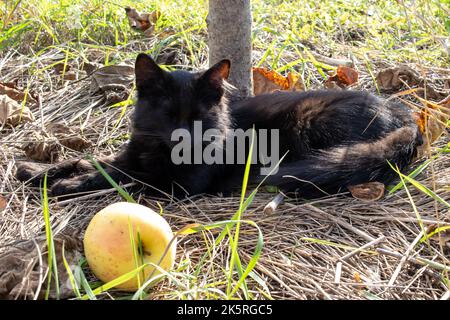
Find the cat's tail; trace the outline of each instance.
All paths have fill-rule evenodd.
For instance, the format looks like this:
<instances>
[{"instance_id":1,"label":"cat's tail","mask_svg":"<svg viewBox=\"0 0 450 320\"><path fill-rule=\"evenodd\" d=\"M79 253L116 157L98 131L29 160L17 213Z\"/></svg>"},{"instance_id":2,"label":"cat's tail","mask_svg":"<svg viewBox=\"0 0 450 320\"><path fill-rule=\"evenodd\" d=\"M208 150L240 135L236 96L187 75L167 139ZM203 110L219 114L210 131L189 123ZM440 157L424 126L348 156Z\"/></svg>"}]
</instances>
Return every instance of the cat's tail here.
<instances>
[{"instance_id":1,"label":"cat's tail","mask_svg":"<svg viewBox=\"0 0 450 320\"><path fill-rule=\"evenodd\" d=\"M421 135L417 128L409 127L404 127L393 131L381 139L370 142L357 143L340 146L321 151L297 161L281 164L277 174L267 177L266 184L278 186L283 192L298 190L300 197L316 197L334 193L348 191L346 187L372 181L377 181L386 184L393 180L397 175L388 162L402 170L410 163L416 151L416 147L422 143Z\"/></svg>"}]
</instances>

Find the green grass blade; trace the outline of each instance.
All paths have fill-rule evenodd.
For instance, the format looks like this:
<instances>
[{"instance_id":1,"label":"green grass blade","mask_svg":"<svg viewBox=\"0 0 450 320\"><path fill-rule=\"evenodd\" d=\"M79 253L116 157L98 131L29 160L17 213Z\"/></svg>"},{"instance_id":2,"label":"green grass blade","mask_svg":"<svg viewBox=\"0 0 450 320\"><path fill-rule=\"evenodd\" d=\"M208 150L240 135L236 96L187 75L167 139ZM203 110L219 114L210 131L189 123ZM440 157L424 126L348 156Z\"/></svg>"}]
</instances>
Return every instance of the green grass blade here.
<instances>
[{"instance_id":1,"label":"green grass blade","mask_svg":"<svg viewBox=\"0 0 450 320\"><path fill-rule=\"evenodd\" d=\"M114 181L111 177L103 168L93 157L89 156L88 158L96 168L118 192L126 201L132 203L136 203L136 202L131 196L128 192L127 192Z\"/></svg>"},{"instance_id":2,"label":"green grass blade","mask_svg":"<svg viewBox=\"0 0 450 320\"><path fill-rule=\"evenodd\" d=\"M250 170L253 152L254 144L255 133L255 129L253 127L252 133L252 137L249 152L247 158L243 180L239 208L237 214L236 220L240 221L243 211L245 198ZM231 281L234 269L238 254L238 245L240 230L240 223L238 222L235 227L234 240L230 236L231 254L229 265L230 270L228 275L227 292L228 297L231 298L230 291L231 293ZM238 271L242 276L243 272L240 264L237 264ZM244 286L244 292L247 298L248 296L248 292ZM229 229L228 225L226 228Z\"/></svg>"},{"instance_id":3,"label":"green grass blade","mask_svg":"<svg viewBox=\"0 0 450 320\"><path fill-rule=\"evenodd\" d=\"M93 300L97 300L96 296L92 290L90 285L85 276L81 268L80 266L78 276L79 276L81 288L83 289L86 294L80 298L83 300L87 300L88 299Z\"/></svg>"},{"instance_id":4,"label":"green grass blade","mask_svg":"<svg viewBox=\"0 0 450 320\"><path fill-rule=\"evenodd\" d=\"M425 235L421 238L420 243L422 243L426 241L436 234L443 232L447 230L450 230L450 226L448 225L446 226L444 226L436 228L436 229L429 233L427 234L423 234Z\"/></svg>"},{"instance_id":5,"label":"green grass blade","mask_svg":"<svg viewBox=\"0 0 450 320\"><path fill-rule=\"evenodd\" d=\"M149 263L147 263L143 265L110 281L108 283L104 284L92 291L95 297L96 296L104 292L121 284L126 282L135 277L146 267L152 265ZM84 295L81 299L86 300L90 297L88 295Z\"/></svg>"},{"instance_id":6,"label":"green grass blade","mask_svg":"<svg viewBox=\"0 0 450 320\"><path fill-rule=\"evenodd\" d=\"M448 144L448 145L438 150L437 154L436 154L431 158L427 160L411 172L407 177L414 178L422 172L435 160L441 155L444 153L448 153L450 150L450 144ZM402 188L403 184L401 181L400 182L389 190L389 194L391 194Z\"/></svg>"},{"instance_id":7,"label":"green grass blade","mask_svg":"<svg viewBox=\"0 0 450 320\"><path fill-rule=\"evenodd\" d=\"M47 289L45 295L45 299L48 300L50 291L52 276L54 272L55 279L55 286L56 296L59 300L59 284L57 264L54 246L52 231L50 221L50 217L48 201L47 186L47 174L44 175L42 198L42 202L44 221L46 234L47 248L47 253L48 261L47 259L48 268L48 272Z\"/></svg>"},{"instance_id":8,"label":"green grass blade","mask_svg":"<svg viewBox=\"0 0 450 320\"><path fill-rule=\"evenodd\" d=\"M134 236L134 232L133 227L131 223L130 217L128 217L128 222L129 232L130 242L133 253L133 257L135 265L135 268L137 268L141 265L143 265L139 263L138 254L139 256L138 251L136 247ZM142 286L141 285L141 275L139 272L137 275L138 287ZM144 270L141 271L144 272Z\"/></svg>"},{"instance_id":9,"label":"green grass blade","mask_svg":"<svg viewBox=\"0 0 450 320\"><path fill-rule=\"evenodd\" d=\"M245 281L248 276L250 273L254 268L259 260L264 243L264 240L262 232L258 226L257 224L252 221L247 221L245 222L253 226L257 229L258 233L258 237L257 244L255 248L254 252L244 272L241 276L236 285L232 291L230 295L232 298L237 291Z\"/></svg>"},{"instance_id":10,"label":"green grass blade","mask_svg":"<svg viewBox=\"0 0 450 320\"><path fill-rule=\"evenodd\" d=\"M80 298L81 300L81 294L80 294L78 286L75 280L75 278L69 265L66 259L65 254L65 242L63 242L62 249L62 257L65 268L69 278L70 284L71 282L72 289L79 300Z\"/></svg>"}]
</instances>

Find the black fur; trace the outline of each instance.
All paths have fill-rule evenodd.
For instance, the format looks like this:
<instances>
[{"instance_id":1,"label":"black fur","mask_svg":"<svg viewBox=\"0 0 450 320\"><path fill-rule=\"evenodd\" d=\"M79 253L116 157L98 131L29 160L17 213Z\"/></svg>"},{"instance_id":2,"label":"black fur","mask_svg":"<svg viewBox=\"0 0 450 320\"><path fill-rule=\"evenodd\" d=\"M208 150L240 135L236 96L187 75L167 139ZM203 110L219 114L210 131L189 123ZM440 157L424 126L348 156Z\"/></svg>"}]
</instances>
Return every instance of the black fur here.
<instances>
[{"instance_id":1,"label":"black fur","mask_svg":"<svg viewBox=\"0 0 450 320\"><path fill-rule=\"evenodd\" d=\"M226 80L231 66L228 60L223 60L205 72L163 71L148 55L140 54L136 61L136 82L138 94L138 101L135 107L131 139L120 154L115 158L102 160L106 170L117 182L128 183L134 178L161 191L178 196L185 194L212 193L240 186L243 172L243 165L172 164L171 151L176 142L170 140L173 129L182 128L192 131L193 121L202 121L203 131L212 128L219 129L221 134L214 140L224 144L228 136L227 132L233 128L280 129L280 155L288 152L277 174L269 177L266 183L279 186L284 191L298 190L302 197L313 197L345 190L349 186L370 181L389 182L395 177L395 172L389 166L388 161L403 170L410 162L417 146L421 144L421 136L409 110L406 106L381 99L365 92L345 91L279 92L230 103ZM55 196L109 188L109 183L85 160L72 160L59 165L49 171L51 194ZM18 167L17 176L22 181L30 180L37 184L45 170L35 164L25 163ZM255 165L250 179L255 183L262 179Z\"/></svg>"}]
</instances>

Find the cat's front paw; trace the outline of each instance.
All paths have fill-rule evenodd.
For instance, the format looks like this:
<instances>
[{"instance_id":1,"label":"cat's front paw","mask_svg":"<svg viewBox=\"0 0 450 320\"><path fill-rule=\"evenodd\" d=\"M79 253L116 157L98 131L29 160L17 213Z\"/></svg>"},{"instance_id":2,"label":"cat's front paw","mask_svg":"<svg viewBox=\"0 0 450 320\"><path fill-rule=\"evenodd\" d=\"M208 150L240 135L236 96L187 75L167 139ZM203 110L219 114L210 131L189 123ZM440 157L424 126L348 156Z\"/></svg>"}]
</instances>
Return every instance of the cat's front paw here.
<instances>
[{"instance_id":1,"label":"cat's front paw","mask_svg":"<svg viewBox=\"0 0 450 320\"><path fill-rule=\"evenodd\" d=\"M22 162L17 165L16 173L15 175L17 179L23 182L30 182L33 184L39 184L39 183L42 178L42 172L46 169L42 165L30 162Z\"/></svg>"},{"instance_id":2,"label":"cat's front paw","mask_svg":"<svg viewBox=\"0 0 450 320\"><path fill-rule=\"evenodd\" d=\"M80 188L81 184L79 180L74 178L72 179L63 179L55 182L52 186L50 190L50 195L56 197L69 195L73 195L80 192Z\"/></svg>"}]
</instances>

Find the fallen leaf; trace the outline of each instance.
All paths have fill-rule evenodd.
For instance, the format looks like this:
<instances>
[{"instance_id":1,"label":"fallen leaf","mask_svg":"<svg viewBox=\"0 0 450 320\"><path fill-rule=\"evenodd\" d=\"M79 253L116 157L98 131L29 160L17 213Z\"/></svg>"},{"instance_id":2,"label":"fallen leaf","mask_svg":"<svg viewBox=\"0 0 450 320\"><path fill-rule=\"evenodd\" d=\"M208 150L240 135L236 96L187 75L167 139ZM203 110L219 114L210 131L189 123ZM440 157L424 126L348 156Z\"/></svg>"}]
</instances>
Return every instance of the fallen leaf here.
<instances>
[{"instance_id":1,"label":"fallen leaf","mask_svg":"<svg viewBox=\"0 0 450 320\"><path fill-rule=\"evenodd\" d=\"M357 82L358 80L358 72L352 68L340 65L337 69L337 75L340 82L346 85L351 85Z\"/></svg>"},{"instance_id":2,"label":"fallen leaf","mask_svg":"<svg viewBox=\"0 0 450 320\"><path fill-rule=\"evenodd\" d=\"M429 102L425 102L426 106L419 112L414 112L413 114L415 118L417 124L422 135L423 143L421 146L417 147L417 153L416 157L419 158L426 153L427 146L430 145L446 132L446 128L448 128L448 122L450 118L450 103L445 99L437 104Z\"/></svg>"},{"instance_id":3,"label":"fallen leaf","mask_svg":"<svg viewBox=\"0 0 450 320\"><path fill-rule=\"evenodd\" d=\"M354 69L346 66L340 65L339 65L336 71L336 74L331 76L326 80L325 85L326 87L331 88L335 88L336 86L342 88L346 87L358 82L358 76L359 78L358 72Z\"/></svg>"},{"instance_id":4,"label":"fallen leaf","mask_svg":"<svg viewBox=\"0 0 450 320\"><path fill-rule=\"evenodd\" d=\"M26 155L29 159L32 159L37 161L48 162L52 163L57 162L61 151L62 151L62 147L57 143L55 138L50 138L44 135L34 133L36 137L37 135L36 141L26 143L23 148Z\"/></svg>"},{"instance_id":5,"label":"fallen leaf","mask_svg":"<svg viewBox=\"0 0 450 320\"><path fill-rule=\"evenodd\" d=\"M425 108L423 108L421 112L415 114L418 114L417 118L417 122L419 129L423 136L429 136L429 143L431 143L438 139L444 132L446 127L446 122L448 118L444 115L441 115L439 111L435 112L436 108L430 105Z\"/></svg>"},{"instance_id":6,"label":"fallen leaf","mask_svg":"<svg viewBox=\"0 0 450 320\"><path fill-rule=\"evenodd\" d=\"M64 74L64 80L77 80L77 75L74 71L70 71Z\"/></svg>"},{"instance_id":7,"label":"fallen leaf","mask_svg":"<svg viewBox=\"0 0 450 320\"><path fill-rule=\"evenodd\" d=\"M134 69L132 66L124 65L113 65L109 66L103 67L92 73L91 92L94 93L99 91L103 92L108 104L112 104L118 102L126 100L129 96L132 85L134 81Z\"/></svg>"},{"instance_id":8,"label":"fallen leaf","mask_svg":"<svg viewBox=\"0 0 450 320\"><path fill-rule=\"evenodd\" d=\"M8 246L7 250L0 254L0 299L16 299L21 298L30 299L34 299L35 292L40 286L41 290L37 294L37 299L44 299L47 287L40 284L44 283L47 285L46 272L42 280L42 270L47 270L47 251L47 245L45 240L36 242L31 240L19 241L16 244ZM75 296L62 257L63 247L64 247L64 256L73 274L79 268L78 264L82 256L82 240L79 235L80 231L74 231L73 234L64 234L60 233L54 236L54 245L56 265L59 279L59 299L65 299ZM55 288L55 282L52 280L51 290L49 290L49 298L54 299L58 298ZM26 281L26 291L23 285Z\"/></svg>"},{"instance_id":9,"label":"fallen leaf","mask_svg":"<svg viewBox=\"0 0 450 320\"><path fill-rule=\"evenodd\" d=\"M125 7L126 14L129 22L130 27L136 30L143 31L145 36L149 36L153 33L156 22L160 16L160 11L154 11L150 13L139 13L135 8Z\"/></svg>"},{"instance_id":10,"label":"fallen leaf","mask_svg":"<svg viewBox=\"0 0 450 320\"><path fill-rule=\"evenodd\" d=\"M71 66L69 64L65 64L62 62L55 65L54 66L54 70L59 74L63 74L61 73L66 72L65 73L71 70ZM65 70L64 71L64 66L65 66Z\"/></svg>"},{"instance_id":11,"label":"fallen leaf","mask_svg":"<svg viewBox=\"0 0 450 320\"><path fill-rule=\"evenodd\" d=\"M30 93L27 94L18 89L14 83L0 83L0 95L6 94L9 98L21 103L25 98L26 96L26 101L31 103L33 104L37 103L37 98L35 97Z\"/></svg>"},{"instance_id":12,"label":"fallen leaf","mask_svg":"<svg viewBox=\"0 0 450 320\"><path fill-rule=\"evenodd\" d=\"M305 89L305 87L303 81L299 75L295 73L291 72L289 72L287 76L288 84L288 89L286 90L295 91L304 91Z\"/></svg>"},{"instance_id":13,"label":"fallen leaf","mask_svg":"<svg viewBox=\"0 0 450 320\"><path fill-rule=\"evenodd\" d=\"M421 80L420 75L414 70L407 66L402 65L398 67L392 68L388 68L381 70L378 74L376 78L378 87L383 90L398 90L403 87L405 81L409 86L414 86L419 84Z\"/></svg>"},{"instance_id":14,"label":"fallen leaf","mask_svg":"<svg viewBox=\"0 0 450 320\"><path fill-rule=\"evenodd\" d=\"M92 75L93 79L91 85L91 89L94 93L99 90L104 91L118 89L126 89L131 86L134 80L134 67L126 65L109 65L101 68L95 71Z\"/></svg>"},{"instance_id":15,"label":"fallen leaf","mask_svg":"<svg viewBox=\"0 0 450 320\"><path fill-rule=\"evenodd\" d=\"M91 143L74 130L63 124L59 123L55 123L47 125L45 132L33 133L34 137L33 141L25 144L23 148L28 158L39 161L53 163L58 161L63 146L76 151L82 151L91 146Z\"/></svg>"},{"instance_id":16,"label":"fallen leaf","mask_svg":"<svg viewBox=\"0 0 450 320\"><path fill-rule=\"evenodd\" d=\"M377 182L370 182L361 184L347 187L351 193L354 198L365 201L374 201L379 200L383 196L385 191L385 187L383 183Z\"/></svg>"},{"instance_id":17,"label":"fallen leaf","mask_svg":"<svg viewBox=\"0 0 450 320\"><path fill-rule=\"evenodd\" d=\"M426 90L426 97L429 99L440 100L446 97L448 93L438 90L434 88L420 76L420 74L408 66L402 65L397 67L384 69L379 72L376 77L377 84L379 89L385 91L397 91L401 89L406 85L410 87L420 87L424 88L423 93L424 95Z\"/></svg>"},{"instance_id":18,"label":"fallen leaf","mask_svg":"<svg viewBox=\"0 0 450 320\"><path fill-rule=\"evenodd\" d=\"M84 62L82 65L82 70L86 72L87 75L90 75L97 70L98 70L103 67L103 65L99 63L93 62Z\"/></svg>"},{"instance_id":19,"label":"fallen leaf","mask_svg":"<svg viewBox=\"0 0 450 320\"><path fill-rule=\"evenodd\" d=\"M290 73L285 77L275 71L266 69L267 68L253 67L253 89L254 95L259 95L272 92L281 90L284 91L303 91L305 87L301 78L297 75L293 73Z\"/></svg>"},{"instance_id":20,"label":"fallen leaf","mask_svg":"<svg viewBox=\"0 0 450 320\"><path fill-rule=\"evenodd\" d=\"M17 126L19 123L30 122L34 121L34 117L29 108L25 106L23 107L13 99L6 95L0 95L0 125L5 125Z\"/></svg>"},{"instance_id":21,"label":"fallen leaf","mask_svg":"<svg viewBox=\"0 0 450 320\"><path fill-rule=\"evenodd\" d=\"M86 149L91 146L91 143L74 130L64 124L58 123L52 123L47 126L46 129L51 135L55 136L62 145L73 150L78 151L82 151Z\"/></svg>"},{"instance_id":22,"label":"fallen leaf","mask_svg":"<svg viewBox=\"0 0 450 320\"><path fill-rule=\"evenodd\" d=\"M4 210L6 208L7 204L7 203L6 199L1 196L0 197L0 212Z\"/></svg>"}]
</instances>

